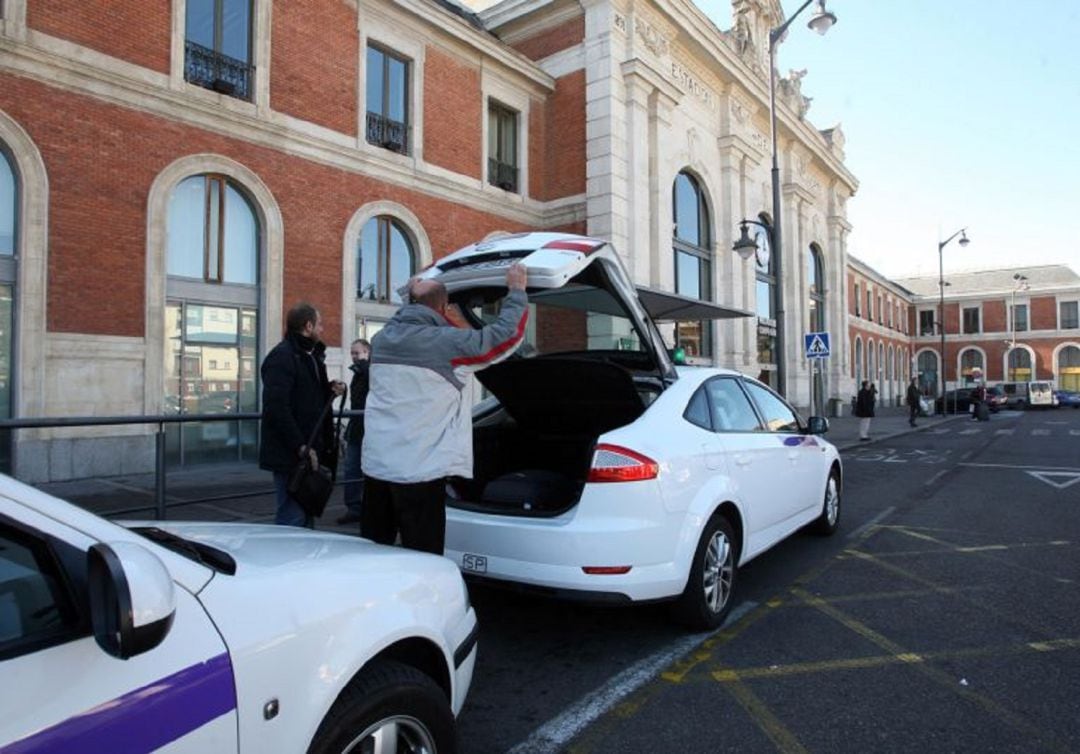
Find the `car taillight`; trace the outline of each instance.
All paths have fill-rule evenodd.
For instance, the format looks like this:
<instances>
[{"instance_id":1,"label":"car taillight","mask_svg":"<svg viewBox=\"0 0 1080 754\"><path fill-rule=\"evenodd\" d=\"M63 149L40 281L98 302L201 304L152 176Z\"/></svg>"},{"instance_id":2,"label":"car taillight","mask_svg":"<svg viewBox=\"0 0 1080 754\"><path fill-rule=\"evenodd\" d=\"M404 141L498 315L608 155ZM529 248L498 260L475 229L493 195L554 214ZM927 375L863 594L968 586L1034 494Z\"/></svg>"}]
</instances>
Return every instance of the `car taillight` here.
<instances>
[{"instance_id":1,"label":"car taillight","mask_svg":"<svg viewBox=\"0 0 1080 754\"><path fill-rule=\"evenodd\" d=\"M597 444L591 467L586 481L591 483L604 482L629 482L653 479L658 476L659 466L656 461L627 448L608 444Z\"/></svg>"},{"instance_id":2,"label":"car taillight","mask_svg":"<svg viewBox=\"0 0 1080 754\"><path fill-rule=\"evenodd\" d=\"M567 250L580 252L585 254L589 254L604 245L604 241L596 239L584 238L579 239L564 239L552 241L544 245L542 248L546 249Z\"/></svg>"}]
</instances>

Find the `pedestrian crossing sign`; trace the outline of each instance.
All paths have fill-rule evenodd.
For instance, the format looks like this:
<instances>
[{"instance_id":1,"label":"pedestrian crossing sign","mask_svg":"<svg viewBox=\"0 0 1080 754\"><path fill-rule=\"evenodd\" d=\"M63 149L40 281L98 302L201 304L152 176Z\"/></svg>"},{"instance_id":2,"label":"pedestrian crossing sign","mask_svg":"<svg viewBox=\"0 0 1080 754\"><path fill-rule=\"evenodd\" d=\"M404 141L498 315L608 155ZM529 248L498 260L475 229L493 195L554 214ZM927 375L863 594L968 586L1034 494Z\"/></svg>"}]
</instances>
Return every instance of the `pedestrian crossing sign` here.
<instances>
[{"instance_id":1,"label":"pedestrian crossing sign","mask_svg":"<svg viewBox=\"0 0 1080 754\"><path fill-rule=\"evenodd\" d=\"M805 354L807 359L816 359L825 358L830 356L830 341L828 332L804 333Z\"/></svg>"}]
</instances>

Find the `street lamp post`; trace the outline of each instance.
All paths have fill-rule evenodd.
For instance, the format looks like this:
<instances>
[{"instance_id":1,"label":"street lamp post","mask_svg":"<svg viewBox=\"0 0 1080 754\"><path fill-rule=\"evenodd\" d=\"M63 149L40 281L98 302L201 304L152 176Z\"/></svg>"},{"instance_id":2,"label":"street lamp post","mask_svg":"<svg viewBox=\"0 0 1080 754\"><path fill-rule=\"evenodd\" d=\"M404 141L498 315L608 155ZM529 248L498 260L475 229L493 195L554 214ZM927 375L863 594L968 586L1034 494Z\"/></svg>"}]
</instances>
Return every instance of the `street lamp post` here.
<instances>
[{"instance_id":1,"label":"street lamp post","mask_svg":"<svg viewBox=\"0 0 1080 754\"><path fill-rule=\"evenodd\" d=\"M960 235L959 244L963 247L967 246L970 241L966 236L966 228L962 228L951 235L946 240L939 242L939 315L940 345L940 374L942 409L942 413L947 413L946 396L946 336L944 318L944 290L945 284L943 276L943 250L947 244Z\"/></svg>"},{"instance_id":2,"label":"street lamp post","mask_svg":"<svg viewBox=\"0 0 1080 754\"><path fill-rule=\"evenodd\" d=\"M783 253L782 246L781 188L778 161L778 142L775 94L775 51L792 22L813 2L817 2L817 9L807 26L822 35L837 21L835 15L825 9L825 0L806 0L791 17L769 32L769 98L772 162L771 173L773 214L770 240L774 257L775 296L776 310L777 390L782 395L786 395L786 371L784 362L785 348L784 325L784 304L782 270ZM762 224L754 221L742 220L742 237L732 247L745 259L752 254L756 245L747 235L746 223Z\"/></svg>"},{"instance_id":3,"label":"street lamp post","mask_svg":"<svg viewBox=\"0 0 1080 754\"><path fill-rule=\"evenodd\" d=\"M1019 290L1029 290L1028 278L1020 273L1014 273L1013 277L1014 285L1011 294L1011 306L1009 314L1010 322L1010 340L1007 342L1009 346L1009 351L1006 356L1006 379L1011 381L1013 377L1010 369L1010 365L1013 358L1012 354L1015 350L1016 344L1016 295Z\"/></svg>"}]
</instances>

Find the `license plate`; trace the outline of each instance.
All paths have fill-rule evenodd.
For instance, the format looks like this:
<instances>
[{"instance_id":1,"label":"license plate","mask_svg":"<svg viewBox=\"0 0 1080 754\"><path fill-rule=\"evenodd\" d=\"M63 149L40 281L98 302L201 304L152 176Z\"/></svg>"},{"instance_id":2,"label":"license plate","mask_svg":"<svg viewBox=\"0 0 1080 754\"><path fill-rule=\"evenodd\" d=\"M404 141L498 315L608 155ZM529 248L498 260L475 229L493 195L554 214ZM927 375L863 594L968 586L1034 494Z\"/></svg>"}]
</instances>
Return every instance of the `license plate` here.
<instances>
[{"instance_id":1,"label":"license plate","mask_svg":"<svg viewBox=\"0 0 1080 754\"><path fill-rule=\"evenodd\" d=\"M466 553L462 555L462 570L475 573L486 573L487 569L487 558L484 556Z\"/></svg>"}]
</instances>

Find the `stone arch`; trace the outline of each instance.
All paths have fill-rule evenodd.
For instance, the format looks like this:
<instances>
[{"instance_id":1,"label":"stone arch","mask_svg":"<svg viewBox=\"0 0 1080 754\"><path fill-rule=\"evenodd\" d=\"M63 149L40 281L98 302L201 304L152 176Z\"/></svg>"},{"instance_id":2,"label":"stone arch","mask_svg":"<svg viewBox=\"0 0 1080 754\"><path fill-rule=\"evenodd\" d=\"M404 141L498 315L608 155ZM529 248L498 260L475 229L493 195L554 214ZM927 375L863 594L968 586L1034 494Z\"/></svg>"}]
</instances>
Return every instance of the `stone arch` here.
<instances>
[{"instance_id":1,"label":"stone arch","mask_svg":"<svg viewBox=\"0 0 1080 754\"><path fill-rule=\"evenodd\" d=\"M164 332L164 312L167 276L166 254L169 201L176 186L184 179L198 174L215 173L231 179L246 192L259 223L259 313L259 353L264 353L280 336L282 317L284 236L282 215L278 204L271 191L255 172L231 158L214 154L194 154L177 159L157 175L148 193L146 300L145 330L148 344L145 367L147 389L144 394L144 411L148 414L161 413L164 403L163 385L164 375L163 368L165 351Z\"/></svg>"}]
</instances>

